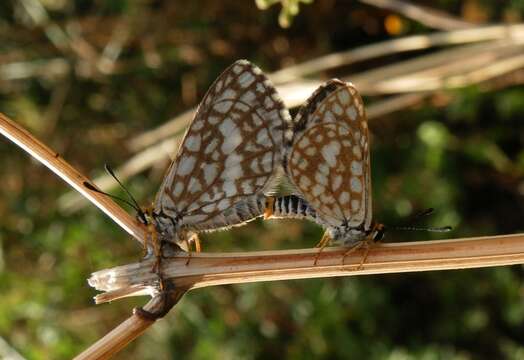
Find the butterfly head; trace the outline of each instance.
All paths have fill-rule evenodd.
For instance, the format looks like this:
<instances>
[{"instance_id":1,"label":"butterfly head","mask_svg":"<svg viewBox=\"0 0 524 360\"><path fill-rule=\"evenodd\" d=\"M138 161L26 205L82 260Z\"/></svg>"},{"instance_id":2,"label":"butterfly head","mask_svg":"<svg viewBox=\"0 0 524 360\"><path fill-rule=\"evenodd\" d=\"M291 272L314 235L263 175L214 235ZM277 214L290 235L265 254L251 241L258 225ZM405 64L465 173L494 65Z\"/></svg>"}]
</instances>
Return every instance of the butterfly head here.
<instances>
[{"instance_id":1,"label":"butterfly head","mask_svg":"<svg viewBox=\"0 0 524 360\"><path fill-rule=\"evenodd\" d=\"M137 206L135 210L136 210L136 215L135 217L137 221L141 224L145 226L150 226L148 225L153 224L153 212L152 207L150 207L142 208Z\"/></svg>"},{"instance_id":2,"label":"butterfly head","mask_svg":"<svg viewBox=\"0 0 524 360\"><path fill-rule=\"evenodd\" d=\"M386 230L387 230L384 224L375 222L373 222L370 229L367 234L367 237L374 242L376 242L381 241L384 237Z\"/></svg>"}]
</instances>

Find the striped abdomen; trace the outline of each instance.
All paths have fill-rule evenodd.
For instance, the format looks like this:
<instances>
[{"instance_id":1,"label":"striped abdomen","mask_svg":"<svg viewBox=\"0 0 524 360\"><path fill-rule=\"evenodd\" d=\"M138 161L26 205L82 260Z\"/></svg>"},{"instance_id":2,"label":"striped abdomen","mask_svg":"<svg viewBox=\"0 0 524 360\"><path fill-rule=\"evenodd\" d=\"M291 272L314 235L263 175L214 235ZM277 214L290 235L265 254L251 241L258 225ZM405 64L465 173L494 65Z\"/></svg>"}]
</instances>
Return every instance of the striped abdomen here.
<instances>
[{"instance_id":1,"label":"striped abdomen","mask_svg":"<svg viewBox=\"0 0 524 360\"><path fill-rule=\"evenodd\" d=\"M272 198L274 201L272 205L272 214L271 218L287 218L306 219L317 222L317 216L314 210L309 205L306 201L299 197L294 195L290 195L288 196L278 197Z\"/></svg>"}]
</instances>

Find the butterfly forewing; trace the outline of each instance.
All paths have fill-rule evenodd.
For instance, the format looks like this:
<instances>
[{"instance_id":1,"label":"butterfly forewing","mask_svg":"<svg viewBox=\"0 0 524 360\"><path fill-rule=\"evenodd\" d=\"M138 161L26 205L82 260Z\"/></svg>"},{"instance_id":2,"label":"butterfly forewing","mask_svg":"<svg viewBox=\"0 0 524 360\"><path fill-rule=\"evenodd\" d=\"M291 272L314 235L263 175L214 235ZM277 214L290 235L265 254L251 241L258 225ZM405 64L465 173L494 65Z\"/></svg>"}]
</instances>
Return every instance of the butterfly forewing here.
<instances>
[{"instance_id":1,"label":"butterfly forewing","mask_svg":"<svg viewBox=\"0 0 524 360\"><path fill-rule=\"evenodd\" d=\"M335 80L329 82L318 90L310 99L306 105L308 111L302 110L295 122L295 133L287 165L288 175L301 194L315 210L320 219L329 226L337 227L345 224L352 228L363 226L367 231L371 223L371 202L369 144L368 129L362 101L353 85Z\"/></svg>"},{"instance_id":2,"label":"butterfly forewing","mask_svg":"<svg viewBox=\"0 0 524 360\"><path fill-rule=\"evenodd\" d=\"M223 72L208 91L198 108L195 116L181 144L177 155L170 167L156 199L155 208L170 217L176 218L179 225L200 230L210 230L229 225L234 225L241 221L235 212L240 209L249 207L251 212L259 209L252 209L260 200L261 194L272 186L282 160L282 149L285 130L289 127L290 117L274 88L258 68L244 60L236 62Z\"/></svg>"}]
</instances>

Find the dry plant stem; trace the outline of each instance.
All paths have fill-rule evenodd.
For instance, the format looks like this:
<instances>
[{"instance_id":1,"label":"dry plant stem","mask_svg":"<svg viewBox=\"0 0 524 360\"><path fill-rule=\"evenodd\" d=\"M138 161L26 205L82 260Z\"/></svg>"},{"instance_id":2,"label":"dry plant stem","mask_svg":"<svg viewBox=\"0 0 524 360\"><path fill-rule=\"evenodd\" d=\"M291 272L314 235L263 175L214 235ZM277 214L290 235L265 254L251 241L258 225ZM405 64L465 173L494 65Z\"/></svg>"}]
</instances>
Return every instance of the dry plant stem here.
<instances>
[{"instance_id":1,"label":"dry plant stem","mask_svg":"<svg viewBox=\"0 0 524 360\"><path fill-rule=\"evenodd\" d=\"M186 266L186 255L163 259L163 276L178 287L193 289L218 285L281 280L373 274L473 268L518 264L524 263L524 234L498 236L406 243L378 244L370 248L366 262L361 269L357 270L361 260L362 251L357 251L348 255L342 265L342 258L347 249L343 248L324 249L318 259L317 266L313 265L319 249L310 249L237 253L203 253L193 254L190 265ZM152 259L142 262L99 271L93 274L88 283L96 289L107 293L98 295L95 299L98 303L114 300L127 289L153 285L157 277L150 272Z\"/></svg>"},{"instance_id":2,"label":"dry plant stem","mask_svg":"<svg viewBox=\"0 0 524 360\"><path fill-rule=\"evenodd\" d=\"M139 336L156 321L141 317L136 312L134 314L83 352L74 358L78 360L108 359L120 351L128 344ZM151 312L159 311L163 305L163 301L159 295L150 300L142 309ZM180 292L174 295L174 306L185 292L185 290L181 290Z\"/></svg>"},{"instance_id":3,"label":"dry plant stem","mask_svg":"<svg viewBox=\"0 0 524 360\"><path fill-rule=\"evenodd\" d=\"M152 130L145 132L131 140L128 144L130 149L133 151L138 151L150 145L157 143L161 139L166 137L165 133L169 134L168 136L179 134L186 130L187 124L191 121L196 111L196 107L176 116L176 121L170 120L167 121L163 124Z\"/></svg>"},{"instance_id":4,"label":"dry plant stem","mask_svg":"<svg viewBox=\"0 0 524 360\"><path fill-rule=\"evenodd\" d=\"M479 45L470 45L442 51L429 55L421 56L414 59L357 74L351 77L352 82L364 93L369 95L384 94L412 93L422 91L437 91L443 89L457 88L482 82L517 70L522 67L522 54L524 37L518 40L501 40ZM469 62L464 62L463 58L468 58ZM503 66L497 66L500 62Z\"/></svg>"},{"instance_id":5,"label":"dry plant stem","mask_svg":"<svg viewBox=\"0 0 524 360\"><path fill-rule=\"evenodd\" d=\"M276 84L293 81L341 66L346 66L355 63L392 54L426 49L438 46L445 46L490 41L502 39L516 39L524 37L524 24L517 24L513 25L499 25L480 27L470 29L453 31L439 32L427 35L419 35L390 40L356 48L341 52L334 53L323 56L280 70L269 75L270 79Z\"/></svg>"},{"instance_id":6,"label":"dry plant stem","mask_svg":"<svg viewBox=\"0 0 524 360\"><path fill-rule=\"evenodd\" d=\"M500 25L478 27L471 29L440 32L432 34L411 36L382 42L345 51L327 55L280 70L268 75L274 84L278 85L296 80L306 76L310 76L333 68L392 54L430 48L432 47L480 42L508 38L518 38L524 36L524 24ZM129 143L130 148L137 151L183 130L194 115L195 109L191 109L173 118L157 128L138 136ZM288 99L285 94L281 94L288 106L298 105ZM306 99L301 97L299 103Z\"/></svg>"},{"instance_id":7,"label":"dry plant stem","mask_svg":"<svg viewBox=\"0 0 524 360\"><path fill-rule=\"evenodd\" d=\"M136 154L130 158L122 165L115 170L118 175L120 180L122 181L138 173L151 167L160 160L164 159L168 160L173 152L178 146L180 139L168 138ZM69 192L60 197L59 202L60 209L66 213L72 213L79 210L88 204L80 195L75 192ZM117 186L116 181L110 175L104 174L95 178L93 181L99 188L106 192Z\"/></svg>"},{"instance_id":8,"label":"dry plant stem","mask_svg":"<svg viewBox=\"0 0 524 360\"><path fill-rule=\"evenodd\" d=\"M406 1L394 0L360 0L361 2L378 7L392 10L432 28L446 30L452 30L472 28L476 25L450 15L442 11L428 7L415 4Z\"/></svg>"},{"instance_id":9,"label":"dry plant stem","mask_svg":"<svg viewBox=\"0 0 524 360\"><path fill-rule=\"evenodd\" d=\"M58 154L36 139L27 131L0 112L0 133L16 144L36 159L47 167L99 208L120 226L142 244L144 243L145 235L144 230L138 225L137 221L128 214L108 197L90 190L84 186L84 182L89 182L89 180L70 165Z\"/></svg>"},{"instance_id":10,"label":"dry plant stem","mask_svg":"<svg viewBox=\"0 0 524 360\"><path fill-rule=\"evenodd\" d=\"M31 155L80 192L135 238L142 243L145 236L144 230L139 226L135 220L109 198L89 190L83 185L88 179L77 171L57 154L35 138L31 134L0 112L0 132ZM132 316L84 352L77 357L81 359L107 359L120 350L131 341L142 334L155 321L133 314ZM154 313L163 307L163 302L161 296L156 296L143 309ZM172 305L187 291L179 287L180 291L175 294L176 298Z\"/></svg>"}]
</instances>

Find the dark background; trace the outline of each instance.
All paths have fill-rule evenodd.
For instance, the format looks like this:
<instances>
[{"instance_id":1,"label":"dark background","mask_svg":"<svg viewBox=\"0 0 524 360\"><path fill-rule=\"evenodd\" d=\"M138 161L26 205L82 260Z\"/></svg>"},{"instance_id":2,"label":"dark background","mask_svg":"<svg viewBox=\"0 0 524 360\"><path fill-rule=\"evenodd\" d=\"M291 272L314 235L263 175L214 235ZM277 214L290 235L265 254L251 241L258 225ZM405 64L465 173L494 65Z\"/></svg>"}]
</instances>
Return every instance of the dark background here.
<instances>
[{"instance_id":1,"label":"dark background","mask_svg":"<svg viewBox=\"0 0 524 360\"><path fill-rule=\"evenodd\" d=\"M287 28L279 26L280 3L261 11L253 1L176 1L26 0L0 2L0 110L19 122L88 176L101 175L104 163L121 165L134 154L128 141L196 105L216 76L236 59L247 58L268 72L328 54L399 37L434 32L431 28L389 10L376 8L356 1L318 1L301 6ZM171 313L128 347L119 358L167 359L266 358L471 359L524 358L524 271L521 265L511 267L265 283L207 288L187 294ZM477 83L463 88L437 91L417 105L371 120L374 217L392 225L429 206L437 209L436 214L424 222L427 226L453 225L449 238L512 233L524 230L524 92L521 69L493 85ZM85 281L93 271L139 260L141 249L116 225L92 205L72 214L59 210L59 198L70 189L61 180L5 139L0 139L0 320L1 352L11 347L29 359L70 359L126 318L133 306L144 304L146 298L128 299L95 307L92 298L96 293ZM205 251L276 249L312 247L323 234L317 225L297 221L257 221L228 232L203 235ZM519 22L524 14L524 1L441 1L426 3L472 24ZM143 205L153 200L168 161L164 160L124 181ZM317 79L345 76L436 50L399 54L315 74ZM96 67L97 58L120 33L125 40L112 68ZM438 239L434 234L388 232L386 242ZM366 104L373 104L384 96L364 96Z\"/></svg>"}]
</instances>

